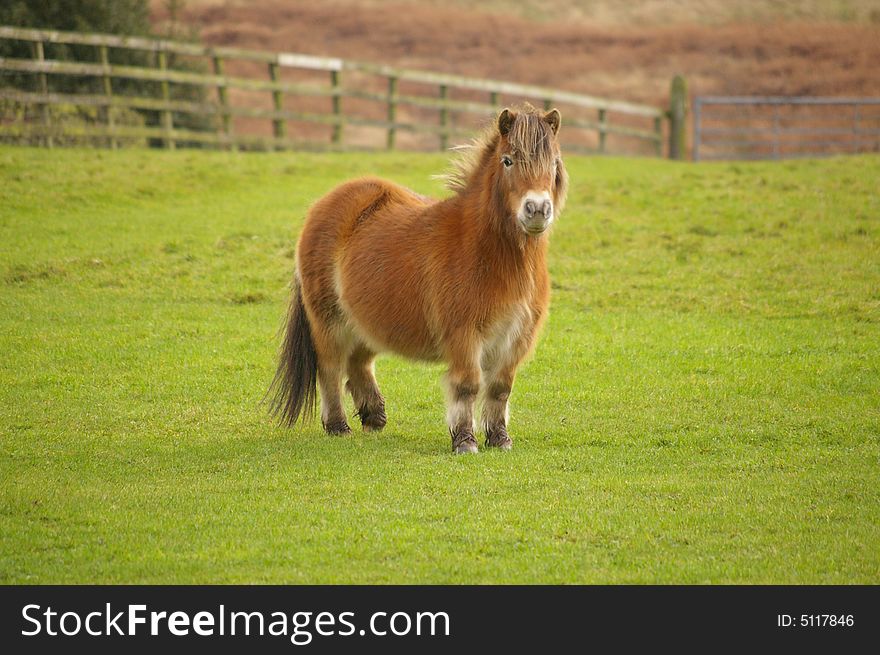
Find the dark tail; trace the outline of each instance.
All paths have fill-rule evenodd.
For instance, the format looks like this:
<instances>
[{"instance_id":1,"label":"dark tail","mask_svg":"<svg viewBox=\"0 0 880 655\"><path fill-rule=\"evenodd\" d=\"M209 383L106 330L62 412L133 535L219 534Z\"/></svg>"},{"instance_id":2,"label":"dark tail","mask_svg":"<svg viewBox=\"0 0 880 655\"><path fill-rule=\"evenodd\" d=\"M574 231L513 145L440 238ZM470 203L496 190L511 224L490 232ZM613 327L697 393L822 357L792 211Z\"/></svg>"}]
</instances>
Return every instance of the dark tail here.
<instances>
[{"instance_id":1,"label":"dark tail","mask_svg":"<svg viewBox=\"0 0 880 655\"><path fill-rule=\"evenodd\" d=\"M292 427L301 415L304 421L314 415L317 403L316 385L317 377L317 356L314 346L307 314L303 303L301 285L295 280L286 322L276 373L267 394L270 398L271 411L285 426Z\"/></svg>"}]
</instances>

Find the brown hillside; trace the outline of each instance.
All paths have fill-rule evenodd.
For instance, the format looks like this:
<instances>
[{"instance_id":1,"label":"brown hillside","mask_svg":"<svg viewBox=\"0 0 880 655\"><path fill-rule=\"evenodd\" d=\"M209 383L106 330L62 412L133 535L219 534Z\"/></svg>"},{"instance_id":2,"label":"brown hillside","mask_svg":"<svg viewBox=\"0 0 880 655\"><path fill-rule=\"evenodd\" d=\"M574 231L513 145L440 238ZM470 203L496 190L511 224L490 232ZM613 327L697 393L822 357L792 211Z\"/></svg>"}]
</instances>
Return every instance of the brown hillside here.
<instances>
[{"instance_id":1,"label":"brown hillside","mask_svg":"<svg viewBox=\"0 0 880 655\"><path fill-rule=\"evenodd\" d=\"M622 26L591 23L576 19L565 22L535 21L516 14L486 13L457 6L445 7L432 4L369 4L342 2L317 3L276 0L258 0L246 3L191 2L182 18L197 30L205 43L336 56L553 86L593 94L653 103L665 103L669 78L677 72L687 75L693 92L743 94L880 95L880 24L833 22L705 25L693 24ZM166 17L160 2L153 15L158 24Z\"/></svg>"}]
</instances>

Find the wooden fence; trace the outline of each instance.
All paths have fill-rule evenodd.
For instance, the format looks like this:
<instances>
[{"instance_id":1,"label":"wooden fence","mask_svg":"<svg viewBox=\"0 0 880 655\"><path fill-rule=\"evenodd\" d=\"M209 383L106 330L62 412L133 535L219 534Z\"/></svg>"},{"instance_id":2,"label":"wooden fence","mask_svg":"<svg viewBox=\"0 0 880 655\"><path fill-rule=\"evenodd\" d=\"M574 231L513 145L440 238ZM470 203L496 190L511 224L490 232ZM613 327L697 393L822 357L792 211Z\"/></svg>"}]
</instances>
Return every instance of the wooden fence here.
<instances>
[{"instance_id":1,"label":"wooden fence","mask_svg":"<svg viewBox=\"0 0 880 655\"><path fill-rule=\"evenodd\" d=\"M505 103L527 100L540 107L562 106L569 150L603 153L628 151L609 141L636 143L636 151L663 156L664 127L672 158L684 157L684 118L686 99L683 79L672 81L670 110L534 86L445 74L404 70L381 65L293 53L273 53L147 38L0 27L0 39L31 43L31 58L0 58L0 75L31 76L37 83L29 90L0 84L0 98L38 109L39 120L25 125L18 121L0 123L0 137L27 134L51 147L58 130L113 147L123 138L152 139L169 148L191 143L224 148L305 149L399 148L399 132L424 134L443 150L452 140L473 135L473 117L488 118ZM54 125L50 105L98 108L103 118L100 123L71 126ZM94 61L71 61L46 58L47 44L62 44L94 47ZM100 92L83 94L53 91L53 77L92 78L100 82ZM114 123L114 108L152 112L159 117L156 125L129 126ZM321 141L291 137L287 123L322 125L330 133ZM159 92L149 97L122 93L114 87L126 80L146 81L158 86ZM150 66L113 65L111 53L119 51L146 53ZM361 127L379 129L383 135L369 144L348 138L347 131ZM197 58L207 70L182 70L169 67L169 57ZM271 132L263 134L236 128L236 120L255 120L271 124ZM184 114L206 118L204 129L184 128L174 123ZM171 86L202 88L197 100L176 98ZM321 76L324 82L293 80L284 77L290 69ZM376 105L372 111L358 112L346 106L368 100ZM300 107L321 98L326 106L307 111ZM345 80L355 77L371 79L368 84L349 84ZM249 73L229 74L234 61L242 72L246 63ZM232 102L232 92L248 101L245 105ZM401 106L423 112L401 116ZM262 67L265 77L252 73ZM410 91L400 91L404 83Z\"/></svg>"}]
</instances>

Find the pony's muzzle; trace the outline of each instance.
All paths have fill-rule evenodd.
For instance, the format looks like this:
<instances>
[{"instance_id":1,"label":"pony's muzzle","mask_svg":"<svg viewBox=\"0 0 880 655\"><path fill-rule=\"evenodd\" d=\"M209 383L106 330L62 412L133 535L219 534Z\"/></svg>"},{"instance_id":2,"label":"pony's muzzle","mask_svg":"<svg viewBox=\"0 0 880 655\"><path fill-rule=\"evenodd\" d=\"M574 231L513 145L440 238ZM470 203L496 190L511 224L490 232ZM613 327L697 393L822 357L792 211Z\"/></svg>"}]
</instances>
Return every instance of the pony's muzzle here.
<instances>
[{"instance_id":1,"label":"pony's muzzle","mask_svg":"<svg viewBox=\"0 0 880 655\"><path fill-rule=\"evenodd\" d=\"M523 230L530 235L537 235L543 233L549 227L553 220L553 205L551 200L544 194L539 195L530 193L524 199L517 217Z\"/></svg>"}]
</instances>

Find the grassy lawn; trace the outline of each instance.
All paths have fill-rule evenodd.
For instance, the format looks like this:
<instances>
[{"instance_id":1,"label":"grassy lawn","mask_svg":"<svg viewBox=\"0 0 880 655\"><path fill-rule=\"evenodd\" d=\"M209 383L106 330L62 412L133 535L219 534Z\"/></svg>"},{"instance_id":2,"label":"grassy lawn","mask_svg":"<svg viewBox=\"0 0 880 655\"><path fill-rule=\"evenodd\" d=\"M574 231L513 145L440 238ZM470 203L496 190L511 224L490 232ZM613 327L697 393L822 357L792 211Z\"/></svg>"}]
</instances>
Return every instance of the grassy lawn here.
<instances>
[{"instance_id":1,"label":"grassy lawn","mask_svg":"<svg viewBox=\"0 0 880 655\"><path fill-rule=\"evenodd\" d=\"M389 425L383 433L326 438L317 422L289 431L274 426L259 403L273 373L276 333L283 315L295 239L308 204L345 178L374 172L438 195L444 155L344 155L59 151L1 148L0 167L0 583L387 583L880 583L880 157L770 164L675 164L666 161L568 158L573 190L550 246L554 293L550 320L534 359L520 372L511 407L514 451L456 458L449 453L438 367L382 357L376 370L388 403Z\"/></svg>"}]
</instances>

